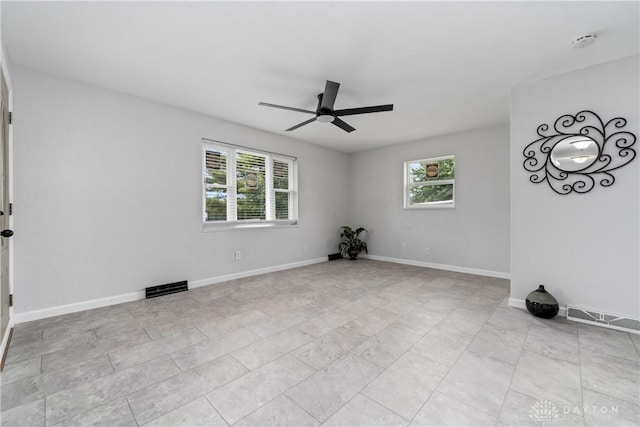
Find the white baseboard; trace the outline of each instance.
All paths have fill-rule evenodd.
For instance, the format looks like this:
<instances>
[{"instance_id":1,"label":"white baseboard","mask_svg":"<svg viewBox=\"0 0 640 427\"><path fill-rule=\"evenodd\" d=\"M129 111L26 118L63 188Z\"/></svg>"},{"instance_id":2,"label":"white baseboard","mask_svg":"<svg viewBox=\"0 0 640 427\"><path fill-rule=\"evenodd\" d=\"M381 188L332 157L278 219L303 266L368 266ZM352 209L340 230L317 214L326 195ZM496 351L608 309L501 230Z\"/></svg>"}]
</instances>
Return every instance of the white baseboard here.
<instances>
[{"instance_id":1,"label":"white baseboard","mask_svg":"<svg viewBox=\"0 0 640 427\"><path fill-rule=\"evenodd\" d=\"M431 263L421 261L395 258L375 255L360 254L359 257L366 259L389 262L408 265L423 267L456 272L506 279L511 279L511 273L486 270L464 267L441 264Z\"/></svg>"},{"instance_id":2,"label":"white baseboard","mask_svg":"<svg viewBox=\"0 0 640 427\"><path fill-rule=\"evenodd\" d=\"M522 299L509 298L508 303L510 307L520 308L526 310L526 301ZM565 317L566 319L567 314L567 310L566 306L559 306L559 311L558 316Z\"/></svg>"},{"instance_id":3,"label":"white baseboard","mask_svg":"<svg viewBox=\"0 0 640 427\"><path fill-rule=\"evenodd\" d=\"M279 271L301 267L328 261L328 257L322 257L303 261L279 265L230 274L221 276L193 281L189 281L189 288L195 288L242 278Z\"/></svg>"},{"instance_id":4,"label":"white baseboard","mask_svg":"<svg viewBox=\"0 0 640 427\"><path fill-rule=\"evenodd\" d=\"M110 297L57 306L15 314L14 322L16 324L67 314L112 305L129 302L145 298L144 290L139 292L128 293Z\"/></svg>"},{"instance_id":5,"label":"white baseboard","mask_svg":"<svg viewBox=\"0 0 640 427\"><path fill-rule=\"evenodd\" d=\"M104 298L53 307L14 314L12 321L16 324L62 315L97 308L144 299L146 294L143 290L135 292ZM196 288L226 281L295 268L324 262L328 260L326 257L322 257L298 262L273 266L220 276L188 282L190 288Z\"/></svg>"}]
</instances>

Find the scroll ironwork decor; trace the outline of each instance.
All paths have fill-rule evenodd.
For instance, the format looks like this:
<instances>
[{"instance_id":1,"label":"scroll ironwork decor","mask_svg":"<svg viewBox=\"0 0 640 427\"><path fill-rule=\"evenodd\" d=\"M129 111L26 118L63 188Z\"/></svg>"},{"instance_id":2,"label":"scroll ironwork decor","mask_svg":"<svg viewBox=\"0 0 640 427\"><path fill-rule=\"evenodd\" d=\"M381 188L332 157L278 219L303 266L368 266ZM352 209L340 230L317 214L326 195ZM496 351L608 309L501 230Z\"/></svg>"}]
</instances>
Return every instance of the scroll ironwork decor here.
<instances>
[{"instance_id":1,"label":"scroll ironwork decor","mask_svg":"<svg viewBox=\"0 0 640 427\"><path fill-rule=\"evenodd\" d=\"M636 137L633 133L622 130L628 122L622 117L614 118L605 123L594 111L585 110L573 115L567 114L556 119L552 128L547 124L541 124L537 129L537 134L540 138L527 145L523 151L525 159L522 166L531 173L529 180L533 183L541 183L546 181L552 190L559 194L586 193L593 189L597 183L604 187L610 187L615 181L613 171L631 162L636 156L636 152L632 147L636 141Z\"/></svg>"}]
</instances>

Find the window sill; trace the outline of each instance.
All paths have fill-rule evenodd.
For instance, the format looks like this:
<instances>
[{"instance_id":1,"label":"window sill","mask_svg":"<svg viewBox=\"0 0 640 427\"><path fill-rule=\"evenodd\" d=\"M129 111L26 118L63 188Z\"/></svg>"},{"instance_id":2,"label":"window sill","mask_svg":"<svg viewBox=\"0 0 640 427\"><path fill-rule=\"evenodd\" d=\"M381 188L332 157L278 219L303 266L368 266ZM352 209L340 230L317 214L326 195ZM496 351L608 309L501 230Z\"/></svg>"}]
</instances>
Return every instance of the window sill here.
<instances>
[{"instance_id":1,"label":"window sill","mask_svg":"<svg viewBox=\"0 0 640 427\"><path fill-rule=\"evenodd\" d=\"M260 221L252 222L250 221L246 222L242 221L230 222L206 222L202 224L202 232L217 232L237 230L250 230L263 229L286 228L294 228L299 226L298 221L294 220L295 221Z\"/></svg>"},{"instance_id":2,"label":"window sill","mask_svg":"<svg viewBox=\"0 0 640 427\"><path fill-rule=\"evenodd\" d=\"M439 204L420 206L406 206L405 205L404 210L419 210L440 209L453 209L455 208L455 204L451 203L453 204Z\"/></svg>"}]
</instances>

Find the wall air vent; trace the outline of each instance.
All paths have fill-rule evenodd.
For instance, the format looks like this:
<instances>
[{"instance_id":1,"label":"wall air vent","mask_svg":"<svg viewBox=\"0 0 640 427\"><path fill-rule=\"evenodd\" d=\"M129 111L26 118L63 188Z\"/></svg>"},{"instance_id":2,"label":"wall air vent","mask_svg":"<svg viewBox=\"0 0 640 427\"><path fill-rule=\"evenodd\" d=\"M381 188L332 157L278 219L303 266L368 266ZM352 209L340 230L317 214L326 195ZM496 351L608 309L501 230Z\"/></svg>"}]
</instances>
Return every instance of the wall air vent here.
<instances>
[{"instance_id":1,"label":"wall air vent","mask_svg":"<svg viewBox=\"0 0 640 427\"><path fill-rule=\"evenodd\" d=\"M183 281L167 284L150 287L145 288L146 299L162 296L171 294L179 292L183 292L188 290L188 285L186 280Z\"/></svg>"},{"instance_id":2,"label":"wall air vent","mask_svg":"<svg viewBox=\"0 0 640 427\"><path fill-rule=\"evenodd\" d=\"M622 317L615 315L603 313L588 309L580 308L568 305L567 308L567 319L583 323L591 324L608 328L636 334L640 334L640 320L636 319Z\"/></svg>"}]
</instances>

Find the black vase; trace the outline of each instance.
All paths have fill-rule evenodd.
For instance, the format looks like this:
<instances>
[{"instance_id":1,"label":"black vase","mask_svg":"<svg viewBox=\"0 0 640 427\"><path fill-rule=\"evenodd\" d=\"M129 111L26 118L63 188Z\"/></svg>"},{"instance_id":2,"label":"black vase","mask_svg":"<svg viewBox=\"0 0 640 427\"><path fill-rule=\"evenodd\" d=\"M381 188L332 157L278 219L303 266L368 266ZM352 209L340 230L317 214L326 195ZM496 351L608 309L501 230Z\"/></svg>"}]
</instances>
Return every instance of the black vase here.
<instances>
[{"instance_id":1,"label":"black vase","mask_svg":"<svg viewBox=\"0 0 640 427\"><path fill-rule=\"evenodd\" d=\"M526 302L526 306L529 312L535 316L548 319L555 317L559 311L559 306L557 300L549 293L545 289L543 285L539 285L538 289L533 291L527 295Z\"/></svg>"}]
</instances>

